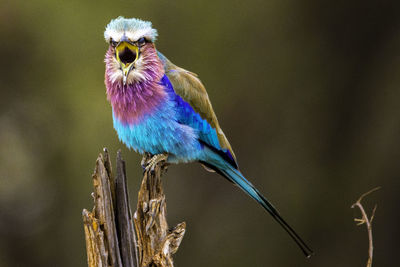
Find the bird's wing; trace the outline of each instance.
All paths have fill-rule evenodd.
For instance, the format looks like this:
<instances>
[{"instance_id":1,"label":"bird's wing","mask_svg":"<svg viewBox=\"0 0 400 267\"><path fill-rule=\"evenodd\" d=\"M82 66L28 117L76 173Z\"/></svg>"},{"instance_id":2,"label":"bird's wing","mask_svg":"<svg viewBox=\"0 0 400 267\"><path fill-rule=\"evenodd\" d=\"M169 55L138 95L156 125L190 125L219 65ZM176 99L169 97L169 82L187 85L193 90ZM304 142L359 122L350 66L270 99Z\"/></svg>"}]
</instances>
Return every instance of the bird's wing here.
<instances>
[{"instance_id":1,"label":"bird's wing","mask_svg":"<svg viewBox=\"0 0 400 267\"><path fill-rule=\"evenodd\" d=\"M164 65L165 72L171 83L176 94L178 95L192 107L194 111L200 115L202 119L206 120L210 126L216 130L217 138L218 136L219 145L222 149L230 152L236 166L237 166L236 158L229 142L222 130L219 124L205 88L196 74L179 67L175 65L159 52L159 56Z\"/></svg>"}]
</instances>

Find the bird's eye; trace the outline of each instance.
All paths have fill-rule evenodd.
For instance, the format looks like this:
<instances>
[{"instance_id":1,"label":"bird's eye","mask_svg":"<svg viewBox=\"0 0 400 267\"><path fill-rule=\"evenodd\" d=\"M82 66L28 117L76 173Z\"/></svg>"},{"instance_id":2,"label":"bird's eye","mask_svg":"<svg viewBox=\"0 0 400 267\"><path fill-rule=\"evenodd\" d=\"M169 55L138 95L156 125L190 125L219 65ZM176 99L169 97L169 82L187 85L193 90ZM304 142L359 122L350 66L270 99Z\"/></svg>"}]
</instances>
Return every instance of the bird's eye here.
<instances>
[{"instance_id":1,"label":"bird's eye","mask_svg":"<svg viewBox=\"0 0 400 267\"><path fill-rule=\"evenodd\" d=\"M114 41L115 40L110 40L110 45L115 48L117 46L118 42Z\"/></svg>"},{"instance_id":2,"label":"bird's eye","mask_svg":"<svg viewBox=\"0 0 400 267\"><path fill-rule=\"evenodd\" d=\"M145 44L146 43L146 39L143 37L141 38L137 41L137 42L139 46L141 46Z\"/></svg>"}]
</instances>

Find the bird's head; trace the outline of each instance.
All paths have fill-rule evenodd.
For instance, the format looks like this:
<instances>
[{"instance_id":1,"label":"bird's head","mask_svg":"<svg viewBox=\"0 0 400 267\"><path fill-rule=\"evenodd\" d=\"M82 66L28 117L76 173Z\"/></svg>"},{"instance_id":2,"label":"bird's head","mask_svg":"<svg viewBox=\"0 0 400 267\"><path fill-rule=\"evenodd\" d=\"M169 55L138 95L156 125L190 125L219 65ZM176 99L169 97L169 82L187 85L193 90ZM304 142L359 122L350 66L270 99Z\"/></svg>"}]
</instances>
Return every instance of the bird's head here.
<instances>
[{"instance_id":1,"label":"bird's head","mask_svg":"<svg viewBox=\"0 0 400 267\"><path fill-rule=\"evenodd\" d=\"M110 22L106 27L104 34L104 38L109 45L105 60L106 66L106 74L112 83L122 83L123 85L149 80L157 70L158 60L157 52L154 45L157 35L157 30L153 28L151 22L144 21L133 18L129 19L122 17L118 17Z\"/></svg>"}]
</instances>

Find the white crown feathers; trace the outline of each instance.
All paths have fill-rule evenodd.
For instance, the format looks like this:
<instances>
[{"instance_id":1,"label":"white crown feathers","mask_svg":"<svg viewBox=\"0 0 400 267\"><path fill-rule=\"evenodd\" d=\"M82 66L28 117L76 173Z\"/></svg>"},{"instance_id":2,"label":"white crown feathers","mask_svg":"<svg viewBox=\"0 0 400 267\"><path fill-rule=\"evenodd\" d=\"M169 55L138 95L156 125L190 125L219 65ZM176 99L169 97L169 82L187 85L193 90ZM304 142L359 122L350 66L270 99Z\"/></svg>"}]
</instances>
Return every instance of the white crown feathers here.
<instances>
[{"instance_id":1,"label":"white crown feathers","mask_svg":"<svg viewBox=\"0 0 400 267\"><path fill-rule=\"evenodd\" d=\"M153 42L157 39L158 34L156 29L152 28L152 23L148 21L144 21L139 19L133 18L128 19L121 16L115 19L114 19L107 25L104 33L104 37L106 42L110 42L111 38L114 41L119 42L124 35L131 41L135 42L140 38L144 37L149 41Z\"/></svg>"}]
</instances>

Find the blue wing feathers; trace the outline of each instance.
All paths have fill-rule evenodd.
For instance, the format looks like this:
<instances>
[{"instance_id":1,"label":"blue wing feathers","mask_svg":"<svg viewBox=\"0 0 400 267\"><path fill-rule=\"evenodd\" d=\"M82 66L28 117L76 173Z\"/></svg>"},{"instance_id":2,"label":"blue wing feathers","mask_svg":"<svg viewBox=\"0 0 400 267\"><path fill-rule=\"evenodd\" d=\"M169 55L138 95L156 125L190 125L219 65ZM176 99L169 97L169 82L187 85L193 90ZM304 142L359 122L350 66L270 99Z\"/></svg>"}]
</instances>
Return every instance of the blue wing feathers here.
<instances>
[{"instance_id":1,"label":"blue wing feathers","mask_svg":"<svg viewBox=\"0 0 400 267\"><path fill-rule=\"evenodd\" d=\"M233 166L237 169L237 166L233 157L229 150L221 148L216 130L204 119L202 119L200 115L185 101L177 94L175 92L171 83L166 75L161 79L161 83L165 86L167 92L172 100L175 102L176 108L178 111L178 117L177 119L179 123L189 126L194 129L197 133L199 138L200 143L202 143L209 148L219 154Z\"/></svg>"}]
</instances>

